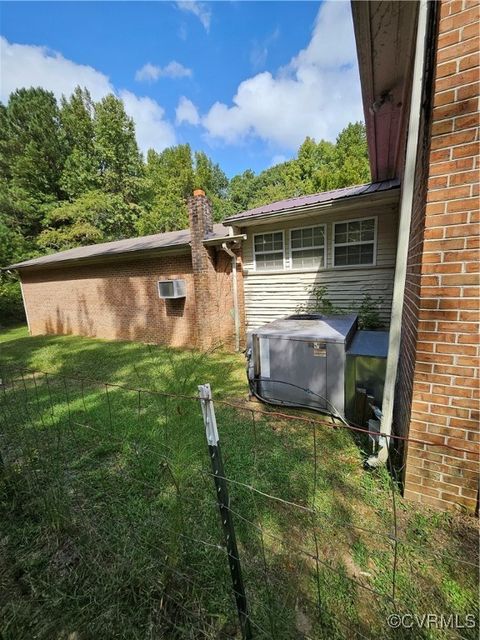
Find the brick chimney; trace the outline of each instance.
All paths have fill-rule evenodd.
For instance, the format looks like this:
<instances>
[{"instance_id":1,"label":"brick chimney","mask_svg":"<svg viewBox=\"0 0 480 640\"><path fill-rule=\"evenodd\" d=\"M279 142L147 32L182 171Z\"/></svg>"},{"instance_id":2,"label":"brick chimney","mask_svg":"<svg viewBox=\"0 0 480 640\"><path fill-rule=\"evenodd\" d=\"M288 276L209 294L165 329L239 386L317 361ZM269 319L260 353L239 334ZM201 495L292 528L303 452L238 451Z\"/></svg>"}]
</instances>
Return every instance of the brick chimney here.
<instances>
[{"instance_id":1,"label":"brick chimney","mask_svg":"<svg viewBox=\"0 0 480 640\"><path fill-rule=\"evenodd\" d=\"M214 249L209 249L203 244L203 240L213 231L213 219L210 203L203 190L197 189L188 200L189 222L190 226L192 265L195 295L197 346L205 351L218 341L217 331L218 321L218 302L216 292L216 277Z\"/></svg>"}]
</instances>

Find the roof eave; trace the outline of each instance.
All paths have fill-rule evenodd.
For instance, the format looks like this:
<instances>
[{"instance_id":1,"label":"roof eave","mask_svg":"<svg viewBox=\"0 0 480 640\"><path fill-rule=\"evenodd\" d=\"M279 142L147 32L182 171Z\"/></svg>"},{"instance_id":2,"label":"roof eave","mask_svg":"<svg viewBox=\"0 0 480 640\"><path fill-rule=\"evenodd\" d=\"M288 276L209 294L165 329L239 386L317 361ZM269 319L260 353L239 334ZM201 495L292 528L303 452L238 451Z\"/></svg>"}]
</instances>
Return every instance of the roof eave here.
<instances>
[{"instance_id":1,"label":"roof eave","mask_svg":"<svg viewBox=\"0 0 480 640\"><path fill-rule=\"evenodd\" d=\"M300 216L308 213L313 210L335 209L342 210L354 207L367 202L385 203L392 202L397 202L399 199L399 187L394 187L388 190L352 196L341 199L335 199L322 203L314 203L299 207L286 208L279 211L269 212L251 216L230 218L225 221L237 227L252 226L261 222L278 218L282 218Z\"/></svg>"},{"instance_id":2,"label":"roof eave","mask_svg":"<svg viewBox=\"0 0 480 640\"><path fill-rule=\"evenodd\" d=\"M363 106L366 128L372 179L378 181L401 177L403 166L405 141L410 99L412 68L415 46L415 38L418 9L418 2L398 2L398 0L386 0L382 2L366 2L362 0L352 0L351 4L361 84Z\"/></svg>"},{"instance_id":3,"label":"roof eave","mask_svg":"<svg viewBox=\"0 0 480 640\"><path fill-rule=\"evenodd\" d=\"M0 271L12 271L35 270L47 268L54 268L66 266L85 265L100 263L106 261L124 260L136 254L140 254L144 258L148 258L167 253L173 253L190 249L190 242L177 244L161 247L141 249L131 249L124 251L77 258L68 258L64 260L57 260L49 262L31 263L27 261L0 268Z\"/></svg>"}]
</instances>

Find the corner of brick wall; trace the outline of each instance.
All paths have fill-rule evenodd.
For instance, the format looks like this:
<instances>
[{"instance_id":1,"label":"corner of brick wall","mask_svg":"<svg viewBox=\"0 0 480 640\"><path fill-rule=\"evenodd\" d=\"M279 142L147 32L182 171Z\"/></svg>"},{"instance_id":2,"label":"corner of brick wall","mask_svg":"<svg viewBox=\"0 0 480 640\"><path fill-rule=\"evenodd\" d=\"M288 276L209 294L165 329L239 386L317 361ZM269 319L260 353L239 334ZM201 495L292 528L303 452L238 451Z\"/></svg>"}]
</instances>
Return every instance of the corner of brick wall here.
<instances>
[{"instance_id":1,"label":"corner of brick wall","mask_svg":"<svg viewBox=\"0 0 480 640\"><path fill-rule=\"evenodd\" d=\"M440 11L430 148L423 176L418 173L410 239L402 340L402 355L396 414L401 429L408 430L411 437L460 448L463 452L410 443L406 452L405 497L446 510L475 511L478 507L479 455L479 243L479 111L479 3L465 0L442 0Z\"/></svg>"}]
</instances>

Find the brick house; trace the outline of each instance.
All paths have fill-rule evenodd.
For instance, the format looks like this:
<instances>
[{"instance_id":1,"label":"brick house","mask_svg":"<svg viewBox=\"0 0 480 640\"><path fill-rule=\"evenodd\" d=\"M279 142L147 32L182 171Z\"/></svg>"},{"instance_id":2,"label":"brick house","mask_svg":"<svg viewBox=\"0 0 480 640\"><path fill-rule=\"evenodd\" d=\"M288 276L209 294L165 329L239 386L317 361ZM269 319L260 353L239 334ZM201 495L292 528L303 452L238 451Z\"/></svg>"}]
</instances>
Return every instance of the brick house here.
<instances>
[{"instance_id":1,"label":"brick house","mask_svg":"<svg viewBox=\"0 0 480 640\"><path fill-rule=\"evenodd\" d=\"M383 405L382 431L433 442L437 447L411 443L403 450L405 497L442 508L478 509L479 441L478 186L479 4L470 0L421 1L417 2L352 2L352 7L373 184L271 204L233 217L213 226L206 197L200 191L189 202L190 230L81 248L12 265L20 274L30 333L69 333L207 348L219 341L237 345L245 329L290 312L306 293L306 284L323 283L350 299L373 288L386 301L383 311L391 329ZM177 278L185 280L187 296L179 300L158 300L157 280ZM448 450L439 445L457 446L461 451Z\"/></svg>"},{"instance_id":2,"label":"brick house","mask_svg":"<svg viewBox=\"0 0 480 640\"><path fill-rule=\"evenodd\" d=\"M220 342L232 347L241 337L242 328L235 319L243 317L243 296L241 260L238 237L231 235L231 229L221 224L213 224L210 207L203 191L197 190L189 201L190 230L159 234L77 248L11 265L20 275L25 310L30 334L69 334L207 349ZM159 298L158 281L182 280L185 287L185 297L163 299ZM235 288L232 280L241 281Z\"/></svg>"}]
</instances>

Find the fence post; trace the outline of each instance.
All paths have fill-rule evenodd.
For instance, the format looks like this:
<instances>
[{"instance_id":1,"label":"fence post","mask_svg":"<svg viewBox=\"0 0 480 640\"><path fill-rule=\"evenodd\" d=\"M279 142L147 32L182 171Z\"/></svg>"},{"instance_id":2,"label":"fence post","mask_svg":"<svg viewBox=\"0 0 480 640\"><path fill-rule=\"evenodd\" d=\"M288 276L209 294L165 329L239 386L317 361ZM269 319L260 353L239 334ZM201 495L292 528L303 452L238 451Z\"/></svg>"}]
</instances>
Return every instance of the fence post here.
<instances>
[{"instance_id":1,"label":"fence post","mask_svg":"<svg viewBox=\"0 0 480 640\"><path fill-rule=\"evenodd\" d=\"M228 556L229 566L243 639L248 640L252 639L252 632L248 614L247 601L245 591L232 516L229 508L230 504L227 482L225 475L210 385L205 384L198 387L212 469L217 498Z\"/></svg>"}]
</instances>

